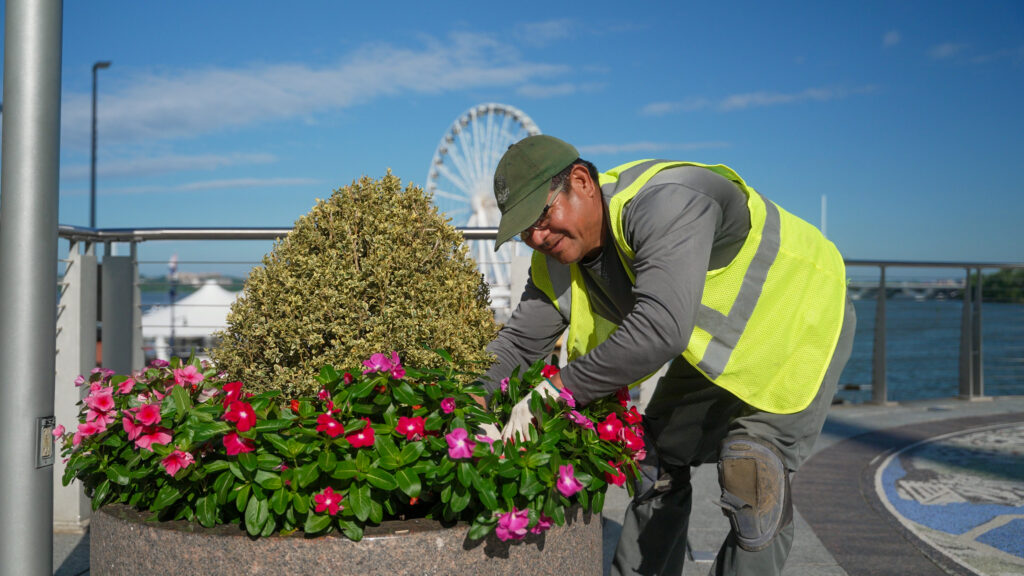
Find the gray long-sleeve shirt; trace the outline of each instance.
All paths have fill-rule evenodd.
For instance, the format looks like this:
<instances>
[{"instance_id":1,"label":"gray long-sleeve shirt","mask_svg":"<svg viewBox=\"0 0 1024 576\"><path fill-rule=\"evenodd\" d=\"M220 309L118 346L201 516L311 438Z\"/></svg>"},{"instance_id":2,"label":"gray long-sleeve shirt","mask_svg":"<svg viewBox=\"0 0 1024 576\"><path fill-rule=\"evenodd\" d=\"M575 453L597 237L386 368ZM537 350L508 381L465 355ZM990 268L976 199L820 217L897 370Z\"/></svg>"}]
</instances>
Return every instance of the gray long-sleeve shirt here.
<instances>
[{"instance_id":1,"label":"gray long-sleeve shirt","mask_svg":"<svg viewBox=\"0 0 1024 576\"><path fill-rule=\"evenodd\" d=\"M626 241L634 249L635 286L631 283L607 230L604 248L595 258L580 262L594 313L620 326L604 343L561 369L562 384L572 392L579 404L586 404L650 374L683 352L693 329L707 271L727 265L738 252L751 226L745 195L734 183L705 168L689 166L663 170L646 183L625 209L622 222ZM489 391L493 392L501 379L509 375L516 366L526 367L550 352L567 323L548 298L529 280L520 303L505 327L487 349L497 357L483 379ZM610 198L604 197L605 210Z\"/></svg>"}]
</instances>

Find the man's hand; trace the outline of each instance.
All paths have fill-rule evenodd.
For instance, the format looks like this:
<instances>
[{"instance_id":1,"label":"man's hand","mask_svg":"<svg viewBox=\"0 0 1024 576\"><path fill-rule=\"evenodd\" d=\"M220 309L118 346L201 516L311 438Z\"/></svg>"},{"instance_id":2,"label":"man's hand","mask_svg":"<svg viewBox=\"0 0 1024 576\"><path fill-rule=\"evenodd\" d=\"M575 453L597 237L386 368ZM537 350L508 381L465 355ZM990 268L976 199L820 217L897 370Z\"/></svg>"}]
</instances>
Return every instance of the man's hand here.
<instances>
[{"instance_id":1,"label":"man's hand","mask_svg":"<svg viewBox=\"0 0 1024 576\"><path fill-rule=\"evenodd\" d=\"M532 391L524 396L512 409L509 419L502 431L501 437L504 442L517 436L521 442L530 438L529 431L534 416L529 408ZM546 379L539 384L533 389L551 401L559 401L559 391Z\"/></svg>"}]
</instances>

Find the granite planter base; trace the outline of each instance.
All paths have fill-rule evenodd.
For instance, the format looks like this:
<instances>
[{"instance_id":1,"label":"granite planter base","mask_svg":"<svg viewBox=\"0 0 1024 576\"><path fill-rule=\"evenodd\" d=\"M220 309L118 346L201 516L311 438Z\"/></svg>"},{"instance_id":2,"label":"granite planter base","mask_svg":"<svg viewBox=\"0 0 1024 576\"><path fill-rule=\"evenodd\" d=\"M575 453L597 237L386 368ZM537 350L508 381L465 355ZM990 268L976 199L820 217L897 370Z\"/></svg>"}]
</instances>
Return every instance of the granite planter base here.
<instances>
[{"instance_id":1,"label":"granite planter base","mask_svg":"<svg viewBox=\"0 0 1024 576\"><path fill-rule=\"evenodd\" d=\"M146 522L148 515L121 505L108 505L93 514L90 530L90 573L94 576L117 575L299 575L444 575L455 574L478 575L593 575L602 573L602 531L600 515L579 512L564 525L516 543L501 542L493 533L483 540L468 540L468 524L445 527L435 521L423 519L385 522L381 526L367 528L363 540L356 543L336 534L311 539L298 535L252 539L238 528L225 526L209 529L184 521Z\"/></svg>"}]
</instances>

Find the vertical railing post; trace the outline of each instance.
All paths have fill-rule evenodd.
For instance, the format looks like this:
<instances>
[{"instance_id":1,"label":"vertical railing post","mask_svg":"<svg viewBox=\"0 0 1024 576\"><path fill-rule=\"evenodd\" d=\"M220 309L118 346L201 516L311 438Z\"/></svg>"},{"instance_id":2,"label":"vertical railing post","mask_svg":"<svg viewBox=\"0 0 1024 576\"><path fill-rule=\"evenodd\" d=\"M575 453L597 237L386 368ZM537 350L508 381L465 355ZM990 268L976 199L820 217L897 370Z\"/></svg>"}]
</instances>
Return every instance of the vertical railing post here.
<instances>
[{"instance_id":1,"label":"vertical railing post","mask_svg":"<svg viewBox=\"0 0 1024 576\"><path fill-rule=\"evenodd\" d=\"M5 336L0 351L0 462L0 573L36 576L53 575L53 467L56 448L53 439L57 283L61 83L63 1L8 0L5 4L4 36L2 152L2 209L0 213L0 332Z\"/></svg>"},{"instance_id":2,"label":"vertical railing post","mask_svg":"<svg viewBox=\"0 0 1024 576\"><path fill-rule=\"evenodd\" d=\"M138 276L135 246L133 242L131 252L128 256L114 256L111 243L107 243L104 255L102 269L101 313L102 319L102 365L120 374L125 374L142 367L141 334L141 312L138 305Z\"/></svg>"},{"instance_id":3,"label":"vertical railing post","mask_svg":"<svg viewBox=\"0 0 1024 576\"><path fill-rule=\"evenodd\" d=\"M872 403L877 404L885 404L887 400L886 354L886 300L887 296L886 275L886 266L881 265L875 317L873 354Z\"/></svg>"},{"instance_id":4,"label":"vertical railing post","mask_svg":"<svg viewBox=\"0 0 1024 576\"><path fill-rule=\"evenodd\" d=\"M94 245L90 242L71 241L67 265L61 286L57 320L55 395L55 416L58 423L73 431L77 423L79 402L87 391L87 387L75 387L74 380L80 374L87 375L96 366L97 302L97 264ZM83 487L77 482L65 487L61 484L66 465L58 458L54 468L54 505L53 530L82 531L90 518L91 510L90 500L84 495Z\"/></svg>"},{"instance_id":5,"label":"vertical railing post","mask_svg":"<svg viewBox=\"0 0 1024 576\"><path fill-rule=\"evenodd\" d=\"M983 285L982 268L976 270L977 275L976 290L973 301L974 312L972 326L972 341L973 345L972 354L972 374L973 378L972 395L974 399L984 398L984 385L982 324Z\"/></svg>"},{"instance_id":6,"label":"vertical railing post","mask_svg":"<svg viewBox=\"0 0 1024 576\"><path fill-rule=\"evenodd\" d=\"M974 348L973 343L972 294L973 288L971 284L971 268L965 268L965 282L962 297L961 333L960 341L959 376L959 397L964 400L971 400L973 393L973 378L974 374L972 360Z\"/></svg>"}]
</instances>

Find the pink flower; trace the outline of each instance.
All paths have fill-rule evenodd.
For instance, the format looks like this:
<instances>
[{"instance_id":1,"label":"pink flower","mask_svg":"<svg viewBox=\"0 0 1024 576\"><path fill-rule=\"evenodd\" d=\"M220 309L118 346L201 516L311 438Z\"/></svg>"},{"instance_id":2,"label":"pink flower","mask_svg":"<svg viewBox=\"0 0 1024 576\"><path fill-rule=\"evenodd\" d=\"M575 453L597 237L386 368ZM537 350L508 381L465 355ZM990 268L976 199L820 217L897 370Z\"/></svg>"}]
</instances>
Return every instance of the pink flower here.
<instances>
[{"instance_id":1,"label":"pink flower","mask_svg":"<svg viewBox=\"0 0 1024 576\"><path fill-rule=\"evenodd\" d=\"M122 382L117 385L117 394L127 394L131 392L136 382L133 378L128 378Z\"/></svg>"},{"instance_id":2,"label":"pink flower","mask_svg":"<svg viewBox=\"0 0 1024 576\"><path fill-rule=\"evenodd\" d=\"M504 378L500 381L500 392L504 394L505 393L507 393L509 385L509 378L508 377Z\"/></svg>"},{"instance_id":3,"label":"pink flower","mask_svg":"<svg viewBox=\"0 0 1024 576\"><path fill-rule=\"evenodd\" d=\"M561 494L567 498L572 496L583 489L582 483L575 478L573 464L559 466L559 477L555 486Z\"/></svg>"},{"instance_id":4,"label":"pink flower","mask_svg":"<svg viewBox=\"0 0 1024 576\"><path fill-rule=\"evenodd\" d=\"M563 387L559 393L559 398L563 400L569 407L574 408L576 407L576 403L574 398L571 392L568 388Z\"/></svg>"},{"instance_id":5,"label":"pink flower","mask_svg":"<svg viewBox=\"0 0 1024 576\"><path fill-rule=\"evenodd\" d=\"M65 434L65 427L62 425L57 425L52 432L52 433L55 438L59 438Z\"/></svg>"},{"instance_id":6,"label":"pink flower","mask_svg":"<svg viewBox=\"0 0 1024 576\"><path fill-rule=\"evenodd\" d=\"M203 388L198 397L198 403L204 403L214 397L215 397L221 393L221 390L214 388Z\"/></svg>"},{"instance_id":7,"label":"pink flower","mask_svg":"<svg viewBox=\"0 0 1024 576\"><path fill-rule=\"evenodd\" d=\"M576 410L572 410L567 416L576 424L586 429L593 430L594 426L593 422L586 416Z\"/></svg>"},{"instance_id":8,"label":"pink flower","mask_svg":"<svg viewBox=\"0 0 1024 576\"><path fill-rule=\"evenodd\" d=\"M223 404L226 408L231 402L241 399L241 389L243 385L242 382L236 381L234 382L230 382L224 385L223 388L224 395Z\"/></svg>"},{"instance_id":9,"label":"pink flower","mask_svg":"<svg viewBox=\"0 0 1024 576\"><path fill-rule=\"evenodd\" d=\"M447 397L442 400L440 404L442 410L445 414L449 414L455 410L456 406L455 399L451 397Z\"/></svg>"},{"instance_id":10,"label":"pink flower","mask_svg":"<svg viewBox=\"0 0 1024 576\"><path fill-rule=\"evenodd\" d=\"M545 378L551 378L556 375L561 371L557 366L546 364L541 370L541 375Z\"/></svg>"},{"instance_id":11,"label":"pink flower","mask_svg":"<svg viewBox=\"0 0 1024 576\"><path fill-rule=\"evenodd\" d=\"M140 424L150 426L159 424L161 420L161 416L160 403L155 404L147 404L141 407L136 411L135 418Z\"/></svg>"},{"instance_id":12,"label":"pink flower","mask_svg":"<svg viewBox=\"0 0 1024 576\"><path fill-rule=\"evenodd\" d=\"M105 380L114 374L114 371L112 370L100 367L91 369L91 374L100 374L101 380Z\"/></svg>"},{"instance_id":13,"label":"pink flower","mask_svg":"<svg viewBox=\"0 0 1024 576\"><path fill-rule=\"evenodd\" d=\"M84 375L79 375L75 378L74 382L74 386L78 387L82 386L86 381L86 379Z\"/></svg>"},{"instance_id":14,"label":"pink flower","mask_svg":"<svg viewBox=\"0 0 1024 576\"><path fill-rule=\"evenodd\" d=\"M318 399L322 401L329 400L330 396L329 392L325 389L321 389L318 393Z\"/></svg>"},{"instance_id":15,"label":"pink flower","mask_svg":"<svg viewBox=\"0 0 1024 576\"><path fill-rule=\"evenodd\" d=\"M474 437L479 442L487 443L492 454L493 452L493 444L496 440L484 434L479 434Z\"/></svg>"},{"instance_id":16,"label":"pink flower","mask_svg":"<svg viewBox=\"0 0 1024 576\"><path fill-rule=\"evenodd\" d=\"M363 365L367 368L363 370L363 374L367 374L377 372L388 372L392 369L392 364L387 356L381 353L375 353L367 360L363 361Z\"/></svg>"},{"instance_id":17,"label":"pink flower","mask_svg":"<svg viewBox=\"0 0 1024 576\"><path fill-rule=\"evenodd\" d=\"M179 386L191 385L195 385L203 381L204 377L194 365L189 365L182 369L174 369L173 373L175 384Z\"/></svg>"},{"instance_id":18,"label":"pink flower","mask_svg":"<svg viewBox=\"0 0 1024 576\"><path fill-rule=\"evenodd\" d=\"M605 472L604 476L607 482L616 486L622 486L626 481L626 476L622 471L620 467L620 463L616 463L610 460L606 462L615 469L615 474L611 473Z\"/></svg>"},{"instance_id":19,"label":"pink flower","mask_svg":"<svg viewBox=\"0 0 1024 576\"><path fill-rule=\"evenodd\" d=\"M317 425L316 430L319 432L324 432L333 439L344 432L343 426L336 420L328 414L320 414L317 419Z\"/></svg>"},{"instance_id":20,"label":"pink flower","mask_svg":"<svg viewBox=\"0 0 1024 576\"><path fill-rule=\"evenodd\" d=\"M249 403L238 401L234 401L228 407L223 417L227 421L235 422L238 431L243 432L247 431L256 425L256 416L252 407Z\"/></svg>"},{"instance_id":21,"label":"pink flower","mask_svg":"<svg viewBox=\"0 0 1024 576\"><path fill-rule=\"evenodd\" d=\"M135 441L143 431L144 427L135 423L134 419L130 413L125 413L121 423L128 436L128 441Z\"/></svg>"},{"instance_id":22,"label":"pink flower","mask_svg":"<svg viewBox=\"0 0 1024 576\"><path fill-rule=\"evenodd\" d=\"M250 452L255 449L255 443L249 439L239 437L236 432L232 432L225 435L223 439L223 443L226 449L227 455L237 455L237 454Z\"/></svg>"},{"instance_id":23,"label":"pink flower","mask_svg":"<svg viewBox=\"0 0 1024 576\"><path fill-rule=\"evenodd\" d=\"M147 426L135 441L136 446L140 448L152 451L152 445L167 445L172 439L169 429L161 427Z\"/></svg>"},{"instance_id":24,"label":"pink flower","mask_svg":"<svg viewBox=\"0 0 1024 576\"><path fill-rule=\"evenodd\" d=\"M608 441L614 441L618 440L619 432L622 428L622 424L618 419L615 413L612 413L607 416L605 420L598 424L597 429L600 439Z\"/></svg>"},{"instance_id":25,"label":"pink flower","mask_svg":"<svg viewBox=\"0 0 1024 576\"><path fill-rule=\"evenodd\" d=\"M420 417L403 417L398 418L396 429L399 433L404 433L408 441L418 440L423 437L425 422L424 418Z\"/></svg>"},{"instance_id":26,"label":"pink flower","mask_svg":"<svg viewBox=\"0 0 1024 576\"><path fill-rule=\"evenodd\" d=\"M334 492L332 487L326 487L323 492L314 495L313 497L315 504L315 512L320 513L327 511L329 515L333 516L340 510L345 508L340 503L343 496Z\"/></svg>"},{"instance_id":27,"label":"pink flower","mask_svg":"<svg viewBox=\"0 0 1024 576\"><path fill-rule=\"evenodd\" d=\"M642 421L642 416L637 410L636 406L631 406L624 414L624 419L628 424L633 425L640 424Z\"/></svg>"},{"instance_id":28,"label":"pink flower","mask_svg":"<svg viewBox=\"0 0 1024 576\"><path fill-rule=\"evenodd\" d=\"M355 448L365 447L374 445L375 439L374 429L371 427L369 418L362 418L366 423L364 427L356 433L346 436L346 440Z\"/></svg>"},{"instance_id":29,"label":"pink flower","mask_svg":"<svg viewBox=\"0 0 1024 576\"><path fill-rule=\"evenodd\" d=\"M524 538L528 532L527 527L529 522L528 513L528 509L517 510L514 506L511 511L503 514L499 514L499 520L495 532L499 539L503 541L514 540L520 540Z\"/></svg>"},{"instance_id":30,"label":"pink flower","mask_svg":"<svg viewBox=\"0 0 1024 576\"><path fill-rule=\"evenodd\" d=\"M86 418L87 422L93 422L104 427L104 428L115 420L117 416L117 412L112 410L110 411L98 411L92 409L88 410Z\"/></svg>"},{"instance_id":31,"label":"pink flower","mask_svg":"<svg viewBox=\"0 0 1024 576\"><path fill-rule=\"evenodd\" d=\"M624 407L628 405L631 400L630 392L628 387L623 387L616 391L616 396L620 404Z\"/></svg>"},{"instance_id":32,"label":"pink flower","mask_svg":"<svg viewBox=\"0 0 1024 576\"><path fill-rule=\"evenodd\" d=\"M637 451L632 454L632 459L636 462L640 462L645 459L647 454L646 450L642 449Z\"/></svg>"},{"instance_id":33,"label":"pink flower","mask_svg":"<svg viewBox=\"0 0 1024 576\"><path fill-rule=\"evenodd\" d=\"M536 534L540 534L548 530L552 525L553 520L541 512L538 521L530 530L531 533Z\"/></svg>"},{"instance_id":34,"label":"pink flower","mask_svg":"<svg viewBox=\"0 0 1024 576\"><path fill-rule=\"evenodd\" d=\"M79 424L73 438L73 445L78 446L81 442L82 438L88 437L102 432L106 430L106 425L102 423L92 422L88 422Z\"/></svg>"},{"instance_id":35,"label":"pink flower","mask_svg":"<svg viewBox=\"0 0 1024 576\"><path fill-rule=\"evenodd\" d=\"M632 430L628 428L622 428L620 431L620 435L621 439L626 446L628 448L633 451L637 451L644 448L644 440Z\"/></svg>"},{"instance_id":36,"label":"pink flower","mask_svg":"<svg viewBox=\"0 0 1024 576\"><path fill-rule=\"evenodd\" d=\"M476 443L468 438L468 431L463 428L457 428L445 436L447 442L449 447L449 455L451 459L471 458Z\"/></svg>"},{"instance_id":37,"label":"pink flower","mask_svg":"<svg viewBox=\"0 0 1024 576\"><path fill-rule=\"evenodd\" d=\"M181 470L189 467L194 462L194 458L192 454L188 452L184 452L176 449L176 450L160 461L168 475L174 476Z\"/></svg>"},{"instance_id":38,"label":"pink flower","mask_svg":"<svg viewBox=\"0 0 1024 576\"><path fill-rule=\"evenodd\" d=\"M406 372L401 365L397 352L392 351L391 366L391 377L394 379L401 379L405 377Z\"/></svg>"},{"instance_id":39,"label":"pink flower","mask_svg":"<svg viewBox=\"0 0 1024 576\"><path fill-rule=\"evenodd\" d=\"M97 411L105 412L113 409L115 405L112 397L113 391L113 387L103 387L97 391L92 393L84 399L84 403L90 408Z\"/></svg>"},{"instance_id":40,"label":"pink flower","mask_svg":"<svg viewBox=\"0 0 1024 576\"><path fill-rule=\"evenodd\" d=\"M159 359L155 359L150 362L149 366L156 368L164 368L170 365L166 360Z\"/></svg>"}]
</instances>

